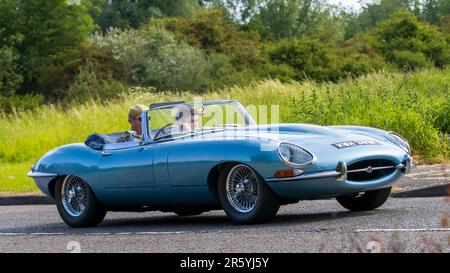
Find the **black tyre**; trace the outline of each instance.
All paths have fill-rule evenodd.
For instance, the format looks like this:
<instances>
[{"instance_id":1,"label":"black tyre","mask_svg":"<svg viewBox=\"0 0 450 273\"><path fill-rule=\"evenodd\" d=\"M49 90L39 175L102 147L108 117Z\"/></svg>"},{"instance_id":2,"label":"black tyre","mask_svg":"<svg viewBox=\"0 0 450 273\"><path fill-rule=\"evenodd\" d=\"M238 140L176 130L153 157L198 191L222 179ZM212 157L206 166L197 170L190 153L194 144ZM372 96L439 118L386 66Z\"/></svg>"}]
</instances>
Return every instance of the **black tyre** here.
<instances>
[{"instance_id":1,"label":"black tyre","mask_svg":"<svg viewBox=\"0 0 450 273\"><path fill-rule=\"evenodd\" d=\"M58 211L61 217L66 224L72 227L89 227L98 225L104 218L106 214L106 210L100 203L87 183L82 179L78 177L69 175L58 179L55 186L55 198Z\"/></svg>"},{"instance_id":2,"label":"black tyre","mask_svg":"<svg viewBox=\"0 0 450 273\"><path fill-rule=\"evenodd\" d=\"M242 164L227 164L221 171L218 178L218 192L219 200L224 210L229 218L236 223L241 224L254 224L266 222L275 216L280 206L278 198L270 189L263 180L253 169L246 165Z\"/></svg>"},{"instance_id":3,"label":"black tyre","mask_svg":"<svg viewBox=\"0 0 450 273\"><path fill-rule=\"evenodd\" d=\"M193 208L188 208L184 209L178 209L173 212L179 216L193 216L201 214L201 213L206 212L205 210Z\"/></svg>"},{"instance_id":4,"label":"black tyre","mask_svg":"<svg viewBox=\"0 0 450 273\"><path fill-rule=\"evenodd\" d=\"M389 188L384 188L350 195L340 196L336 197L336 200L345 208L351 211L366 211L375 209L381 206L385 203L389 196L391 191L391 187L387 187Z\"/></svg>"}]
</instances>

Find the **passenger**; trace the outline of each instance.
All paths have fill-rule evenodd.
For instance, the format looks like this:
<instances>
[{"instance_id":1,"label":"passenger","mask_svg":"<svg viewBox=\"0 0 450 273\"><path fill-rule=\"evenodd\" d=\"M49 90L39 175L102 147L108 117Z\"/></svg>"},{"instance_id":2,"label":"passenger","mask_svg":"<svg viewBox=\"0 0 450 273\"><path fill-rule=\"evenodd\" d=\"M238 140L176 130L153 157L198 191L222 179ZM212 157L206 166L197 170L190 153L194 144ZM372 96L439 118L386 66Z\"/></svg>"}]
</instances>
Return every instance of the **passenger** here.
<instances>
[{"instance_id":1,"label":"passenger","mask_svg":"<svg viewBox=\"0 0 450 273\"><path fill-rule=\"evenodd\" d=\"M198 125L198 116L199 116L198 112L191 107L185 107L178 110L175 117L177 124L178 130L183 132L184 131L189 131L197 129Z\"/></svg>"},{"instance_id":2,"label":"passenger","mask_svg":"<svg viewBox=\"0 0 450 273\"><path fill-rule=\"evenodd\" d=\"M125 131L119 140L119 142L124 142L136 140L141 140L143 139L142 132L142 125L141 114L148 109L147 107L141 104L138 104L128 109L128 122L130 123L131 127L131 131L134 131L134 133L130 133L130 131Z\"/></svg>"}]
</instances>

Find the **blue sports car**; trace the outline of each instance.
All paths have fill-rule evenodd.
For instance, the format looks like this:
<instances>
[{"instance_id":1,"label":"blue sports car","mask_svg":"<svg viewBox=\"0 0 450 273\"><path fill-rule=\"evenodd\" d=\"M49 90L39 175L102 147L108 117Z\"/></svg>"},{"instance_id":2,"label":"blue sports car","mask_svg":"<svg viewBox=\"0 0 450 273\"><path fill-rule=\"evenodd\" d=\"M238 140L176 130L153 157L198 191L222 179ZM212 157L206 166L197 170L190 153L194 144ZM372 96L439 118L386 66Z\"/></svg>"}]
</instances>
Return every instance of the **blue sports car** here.
<instances>
[{"instance_id":1,"label":"blue sports car","mask_svg":"<svg viewBox=\"0 0 450 273\"><path fill-rule=\"evenodd\" d=\"M85 142L66 145L51 150L36 162L29 173L41 191L55 199L58 211L64 222L72 227L97 226L104 218L107 211L142 211L157 210L176 213L181 216L196 215L212 209L223 209L231 220L239 224L263 223L274 217L280 206L308 199L335 197L342 206L351 211L371 210L379 207L387 200L394 182L411 168L411 153L409 143L397 133L368 127L350 126L321 126L305 124L275 124L257 125L253 118L238 101L217 100L193 103L177 102L152 104L141 116L142 124L142 137L132 137L130 141L120 141L122 133L104 134L91 134ZM137 133L129 131L130 136Z\"/></svg>"}]
</instances>

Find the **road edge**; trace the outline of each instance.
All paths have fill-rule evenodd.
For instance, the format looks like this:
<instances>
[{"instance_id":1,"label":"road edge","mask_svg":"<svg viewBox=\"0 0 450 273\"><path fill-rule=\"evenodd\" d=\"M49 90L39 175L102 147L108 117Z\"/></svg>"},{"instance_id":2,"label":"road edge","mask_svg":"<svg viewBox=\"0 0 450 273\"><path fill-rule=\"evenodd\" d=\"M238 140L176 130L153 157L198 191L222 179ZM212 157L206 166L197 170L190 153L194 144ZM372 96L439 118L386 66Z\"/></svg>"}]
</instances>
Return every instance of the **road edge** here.
<instances>
[{"instance_id":1,"label":"road edge","mask_svg":"<svg viewBox=\"0 0 450 273\"><path fill-rule=\"evenodd\" d=\"M19 196L0 196L0 206L9 206L30 205L48 205L55 204L55 202L53 198L47 196L39 195L21 195Z\"/></svg>"}]
</instances>

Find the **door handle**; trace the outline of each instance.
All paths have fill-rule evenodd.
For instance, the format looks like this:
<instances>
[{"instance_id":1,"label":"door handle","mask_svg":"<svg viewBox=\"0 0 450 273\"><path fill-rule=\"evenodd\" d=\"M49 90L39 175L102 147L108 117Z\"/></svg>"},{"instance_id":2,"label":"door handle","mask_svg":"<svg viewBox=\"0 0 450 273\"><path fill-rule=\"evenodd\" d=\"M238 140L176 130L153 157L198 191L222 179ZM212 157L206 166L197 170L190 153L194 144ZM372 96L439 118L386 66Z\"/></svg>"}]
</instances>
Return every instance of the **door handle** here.
<instances>
[{"instance_id":1,"label":"door handle","mask_svg":"<svg viewBox=\"0 0 450 273\"><path fill-rule=\"evenodd\" d=\"M101 152L101 155L104 156L111 156L112 154L113 153L105 152Z\"/></svg>"}]
</instances>

